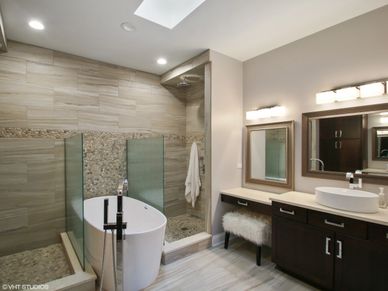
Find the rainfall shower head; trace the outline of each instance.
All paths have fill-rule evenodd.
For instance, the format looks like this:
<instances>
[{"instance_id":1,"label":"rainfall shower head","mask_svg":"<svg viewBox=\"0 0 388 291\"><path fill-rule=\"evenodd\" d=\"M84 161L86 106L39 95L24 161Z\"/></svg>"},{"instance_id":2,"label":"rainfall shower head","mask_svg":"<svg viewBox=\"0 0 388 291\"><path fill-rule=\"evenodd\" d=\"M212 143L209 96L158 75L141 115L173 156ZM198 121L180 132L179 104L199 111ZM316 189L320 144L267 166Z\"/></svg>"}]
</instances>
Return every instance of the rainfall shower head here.
<instances>
[{"instance_id":1,"label":"rainfall shower head","mask_svg":"<svg viewBox=\"0 0 388 291\"><path fill-rule=\"evenodd\" d=\"M191 85L192 83L196 83L204 79L203 78L203 77L199 75L195 74L185 74L181 76L180 77L181 81L177 83L176 87L187 87Z\"/></svg>"},{"instance_id":2,"label":"rainfall shower head","mask_svg":"<svg viewBox=\"0 0 388 291\"><path fill-rule=\"evenodd\" d=\"M187 87L191 85L190 83L185 80L181 80L183 81L178 82L176 86L180 88L183 87Z\"/></svg>"}]
</instances>

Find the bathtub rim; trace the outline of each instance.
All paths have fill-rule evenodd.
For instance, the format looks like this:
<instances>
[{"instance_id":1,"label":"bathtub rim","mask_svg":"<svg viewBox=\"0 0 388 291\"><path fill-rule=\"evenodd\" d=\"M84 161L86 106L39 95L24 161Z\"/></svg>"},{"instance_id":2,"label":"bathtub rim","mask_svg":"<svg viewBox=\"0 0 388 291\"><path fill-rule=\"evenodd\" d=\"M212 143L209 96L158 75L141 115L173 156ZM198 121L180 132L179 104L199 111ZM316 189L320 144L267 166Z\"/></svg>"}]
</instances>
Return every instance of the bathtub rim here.
<instances>
[{"instance_id":1,"label":"bathtub rim","mask_svg":"<svg viewBox=\"0 0 388 291\"><path fill-rule=\"evenodd\" d=\"M149 229L146 231L131 232L127 232L127 230L124 231L125 236L130 235L137 235L146 234L157 230L162 228L166 226L167 222L167 218L164 213L152 206L140 200L131 197L125 196L122 197L125 199L131 199L139 202L156 211L161 215L163 219L163 223L156 227ZM115 195L107 195L103 196L98 196L89 198L84 200L83 203L84 208L86 208L85 204L87 200L95 199L99 199L104 200L102 199L113 197L118 197ZM85 210L85 209L84 210L84 222L87 222L90 226L99 231L103 232L105 231L102 226L101 228L97 227L91 223L86 219ZM115 235L115 230L113 230L113 234Z\"/></svg>"}]
</instances>

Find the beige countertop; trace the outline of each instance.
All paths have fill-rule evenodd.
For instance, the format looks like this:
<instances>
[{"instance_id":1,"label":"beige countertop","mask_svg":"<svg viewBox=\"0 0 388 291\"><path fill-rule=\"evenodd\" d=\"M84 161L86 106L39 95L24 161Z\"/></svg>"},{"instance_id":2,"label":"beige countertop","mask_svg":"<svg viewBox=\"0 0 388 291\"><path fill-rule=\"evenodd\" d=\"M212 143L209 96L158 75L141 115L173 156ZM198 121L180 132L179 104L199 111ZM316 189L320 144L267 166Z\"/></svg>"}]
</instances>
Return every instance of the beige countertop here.
<instances>
[{"instance_id":1,"label":"beige countertop","mask_svg":"<svg viewBox=\"0 0 388 291\"><path fill-rule=\"evenodd\" d=\"M271 198L275 198L278 196L283 195L281 194L273 193L264 191L248 189L249 188L232 188L234 189L229 189L221 191L222 194L225 194L231 196L248 200L268 205L272 205L272 203Z\"/></svg>"},{"instance_id":2,"label":"beige countertop","mask_svg":"<svg viewBox=\"0 0 388 291\"><path fill-rule=\"evenodd\" d=\"M371 214L345 211L337 209L326 207L317 203L315 200L315 195L301 192L293 191L280 194L244 188L234 188L221 191L221 193L227 195L252 201L268 205L272 205L272 201L288 204L304 208L341 216L369 222L388 226L388 209L379 209L379 212Z\"/></svg>"},{"instance_id":3,"label":"beige countertop","mask_svg":"<svg viewBox=\"0 0 388 291\"><path fill-rule=\"evenodd\" d=\"M388 226L388 209L379 209L379 212L370 214L345 211L337 209L331 208L318 204L315 200L315 195L310 194L301 192L291 191L278 196L272 197L271 198L272 201L283 203L309 209L332 214L355 219L364 221Z\"/></svg>"}]
</instances>

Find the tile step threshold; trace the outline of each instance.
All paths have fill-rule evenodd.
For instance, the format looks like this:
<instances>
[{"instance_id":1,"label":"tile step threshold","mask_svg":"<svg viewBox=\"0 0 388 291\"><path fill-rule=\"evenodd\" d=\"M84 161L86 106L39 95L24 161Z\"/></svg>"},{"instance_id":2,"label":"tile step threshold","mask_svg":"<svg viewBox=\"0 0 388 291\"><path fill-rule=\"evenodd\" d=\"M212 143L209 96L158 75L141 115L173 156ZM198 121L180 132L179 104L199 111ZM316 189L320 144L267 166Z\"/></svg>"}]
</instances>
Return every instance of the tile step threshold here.
<instances>
[{"instance_id":1,"label":"tile step threshold","mask_svg":"<svg viewBox=\"0 0 388 291\"><path fill-rule=\"evenodd\" d=\"M211 234L204 232L185 238L177 241L171 242L165 242L164 249L163 247L162 262L165 265L202 250L211 247L211 238L212 238Z\"/></svg>"}]
</instances>

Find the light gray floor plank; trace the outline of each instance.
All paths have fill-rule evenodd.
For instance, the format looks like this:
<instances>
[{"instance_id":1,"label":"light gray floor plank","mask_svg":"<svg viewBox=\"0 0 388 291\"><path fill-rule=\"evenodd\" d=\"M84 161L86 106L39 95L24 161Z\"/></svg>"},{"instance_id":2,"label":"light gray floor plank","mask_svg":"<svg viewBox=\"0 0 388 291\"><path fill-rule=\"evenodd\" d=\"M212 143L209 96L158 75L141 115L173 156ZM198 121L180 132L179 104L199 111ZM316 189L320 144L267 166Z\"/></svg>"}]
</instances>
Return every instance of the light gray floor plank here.
<instances>
[{"instance_id":1,"label":"light gray floor plank","mask_svg":"<svg viewBox=\"0 0 388 291\"><path fill-rule=\"evenodd\" d=\"M155 282L145 290L214 290L263 290L267 291L271 290L282 291L317 290L313 287L306 284L276 269L274 264L270 260L269 250L264 249L263 253L262 266L258 267L255 262L255 246L240 239L236 239L231 242L228 250L224 250L222 245L217 247L205 250L162 267L159 275Z\"/></svg>"}]
</instances>

